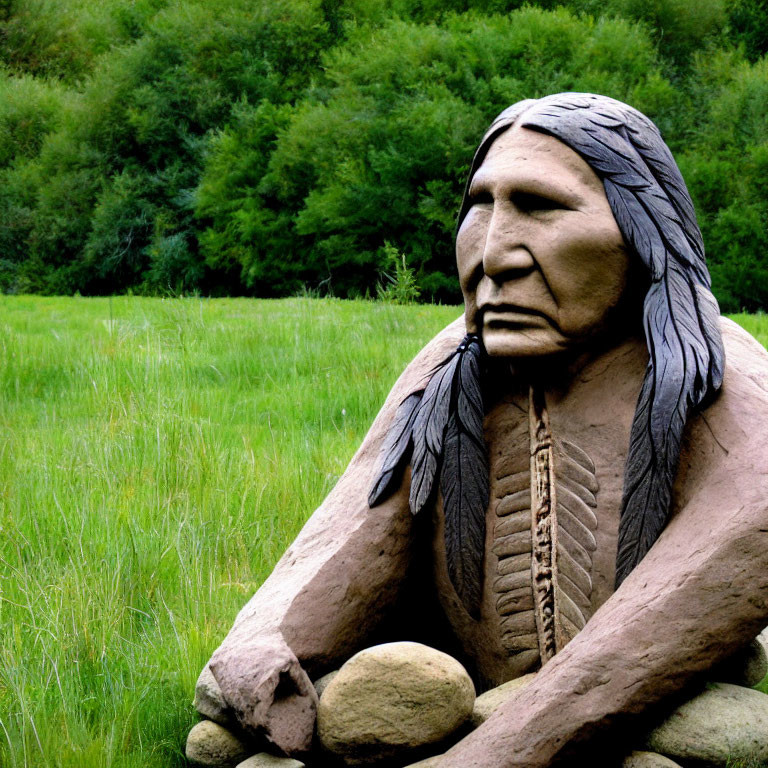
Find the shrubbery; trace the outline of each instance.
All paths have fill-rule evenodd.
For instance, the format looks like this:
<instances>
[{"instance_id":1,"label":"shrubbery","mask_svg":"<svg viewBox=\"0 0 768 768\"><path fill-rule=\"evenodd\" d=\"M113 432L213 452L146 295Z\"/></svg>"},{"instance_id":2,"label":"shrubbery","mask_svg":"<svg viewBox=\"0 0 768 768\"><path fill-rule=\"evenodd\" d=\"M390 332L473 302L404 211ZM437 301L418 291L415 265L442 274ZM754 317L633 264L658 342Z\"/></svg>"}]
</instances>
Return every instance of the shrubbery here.
<instances>
[{"instance_id":1,"label":"shrubbery","mask_svg":"<svg viewBox=\"0 0 768 768\"><path fill-rule=\"evenodd\" d=\"M593 90L630 102L654 118L677 154L695 200L709 250L716 293L728 310L768 306L768 267L766 263L768 83L764 36L765 0L658 0L654 2L571 0L569 10L544 1L534 7L508 0L346 0L183 0L169 5L165 0L5 0L0 17L0 290L99 293L118 291L289 294L305 287L342 296L373 295L389 266L385 243L406 254L424 299L458 299L451 242L455 213L473 148L492 116L514 100L562 90Z\"/></svg>"}]
</instances>

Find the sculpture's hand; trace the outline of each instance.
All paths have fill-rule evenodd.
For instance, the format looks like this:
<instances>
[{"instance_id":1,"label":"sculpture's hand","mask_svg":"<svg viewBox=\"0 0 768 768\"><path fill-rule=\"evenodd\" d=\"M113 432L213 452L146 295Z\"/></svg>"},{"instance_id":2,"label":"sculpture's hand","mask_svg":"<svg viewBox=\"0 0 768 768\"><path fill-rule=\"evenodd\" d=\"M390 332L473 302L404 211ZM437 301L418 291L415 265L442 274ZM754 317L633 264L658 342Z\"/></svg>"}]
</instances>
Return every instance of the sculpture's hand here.
<instances>
[{"instance_id":1,"label":"sculpture's hand","mask_svg":"<svg viewBox=\"0 0 768 768\"><path fill-rule=\"evenodd\" d=\"M307 751L311 745L316 715L317 695L311 681L288 646L279 635L256 639L230 647L222 646L214 655L209 665L213 681L204 673L198 683L196 705L201 714L219 722L226 722L227 709L245 729L262 734L288 755Z\"/></svg>"}]
</instances>

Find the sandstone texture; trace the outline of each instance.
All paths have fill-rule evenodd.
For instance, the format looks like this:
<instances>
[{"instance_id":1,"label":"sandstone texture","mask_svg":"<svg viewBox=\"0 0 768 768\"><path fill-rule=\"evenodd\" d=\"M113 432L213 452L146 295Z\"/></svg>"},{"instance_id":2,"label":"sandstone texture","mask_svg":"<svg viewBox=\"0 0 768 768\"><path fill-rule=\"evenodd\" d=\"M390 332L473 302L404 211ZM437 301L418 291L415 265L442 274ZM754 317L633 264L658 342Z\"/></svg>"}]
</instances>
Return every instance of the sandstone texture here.
<instances>
[{"instance_id":1,"label":"sandstone texture","mask_svg":"<svg viewBox=\"0 0 768 768\"><path fill-rule=\"evenodd\" d=\"M439 768L439 761L442 755L437 755L406 766L406 768Z\"/></svg>"},{"instance_id":2,"label":"sandstone texture","mask_svg":"<svg viewBox=\"0 0 768 768\"><path fill-rule=\"evenodd\" d=\"M238 764L236 768L304 768L305 764L297 760L290 758L278 757L264 753L259 753Z\"/></svg>"},{"instance_id":3,"label":"sandstone texture","mask_svg":"<svg viewBox=\"0 0 768 768\"><path fill-rule=\"evenodd\" d=\"M768 355L757 342L725 318L720 320L727 360L723 389L713 403L690 420L674 489L675 512L652 547L617 590L601 606L571 642L542 667L535 682L524 687L514 701L502 704L487 721L446 752L440 768L463 768L474 763L501 768L549 768L562 753L562 745L577 739L599 739L616 713L649 711L699 676L703 668L728 657L753 639L766 624L765 596L768 591L768 477L763 472L765 450L764 435L768 429ZM723 715L731 723L723 737L710 724L702 735L704 743L719 742L731 751L746 746L735 737L754 716ZM597 376L579 394L574 386L564 399L590 413L597 396L587 391ZM593 458L602 488L609 464L596 451ZM598 514L598 532L607 528L611 520ZM747 697L767 697L755 690L737 689ZM664 751L673 761L685 763L672 752ZM566 434L577 446L586 443ZM653 741L644 748L659 752ZM603 406L607 417L615 414Z\"/></svg>"},{"instance_id":4,"label":"sandstone texture","mask_svg":"<svg viewBox=\"0 0 768 768\"><path fill-rule=\"evenodd\" d=\"M472 726L476 727L482 724L501 704L514 698L517 692L535 677L537 673L530 673L509 681L477 697L475 701L471 717Z\"/></svg>"},{"instance_id":5,"label":"sandstone texture","mask_svg":"<svg viewBox=\"0 0 768 768\"><path fill-rule=\"evenodd\" d=\"M470 717L475 698L474 686L467 672L460 663L448 655L429 647L414 642L396 642L372 647L353 656L339 671L323 692L318 709L318 736L324 748L353 762L372 761L406 754L411 749L439 742L451 734Z\"/></svg>"},{"instance_id":6,"label":"sandstone texture","mask_svg":"<svg viewBox=\"0 0 768 768\"><path fill-rule=\"evenodd\" d=\"M649 734L646 741L647 748L679 761L702 763L706 765L725 766L729 759L752 757L762 761L768 760L768 695L758 691L725 683L716 683L675 710L668 719Z\"/></svg>"},{"instance_id":7,"label":"sandstone texture","mask_svg":"<svg viewBox=\"0 0 768 768\"><path fill-rule=\"evenodd\" d=\"M764 644L758 637L743 649L736 653L733 657L717 667L713 672L712 678L719 682L724 682L749 687L753 687L762 681L768 672L768 655Z\"/></svg>"},{"instance_id":8,"label":"sandstone texture","mask_svg":"<svg viewBox=\"0 0 768 768\"><path fill-rule=\"evenodd\" d=\"M657 753L644 751L634 751L627 756L622 764L622 768L681 768L678 764L666 757Z\"/></svg>"},{"instance_id":9,"label":"sandstone texture","mask_svg":"<svg viewBox=\"0 0 768 768\"><path fill-rule=\"evenodd\" d=\"M186 745L186 758L195 766L202 768L221 768L234 766L245 758L249 752L248 746L228 730L220 725L211 721L202 721L193 727L188 734Z\"/></svg>"},{"instance_id":10,"label":"sandstone texture","mask_svg":"<svg viewBox=\"0 0 768 768\"><path fill-rule=\"evenodd\" d=\"M289 755L305 752L311 748L318 696L310 679L292 650L277 632L263 637L246 638L238 646L237 663L227 663L217 654L210 663L212 674L222 690L223 697L237 715L241 724L263 733L270 742Z\"/></svg>"}]
</instances>

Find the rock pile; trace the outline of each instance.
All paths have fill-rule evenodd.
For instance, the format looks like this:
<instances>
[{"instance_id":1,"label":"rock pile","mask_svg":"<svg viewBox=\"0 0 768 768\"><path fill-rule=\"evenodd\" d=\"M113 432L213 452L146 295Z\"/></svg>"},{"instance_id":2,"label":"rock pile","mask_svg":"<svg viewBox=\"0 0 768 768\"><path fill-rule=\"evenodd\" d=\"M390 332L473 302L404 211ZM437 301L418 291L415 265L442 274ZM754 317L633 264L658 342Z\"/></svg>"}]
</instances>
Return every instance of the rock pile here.
<instances>
[{"instance_id":1,"label":"rock pile","mask_svg":"<svg viewBox=\"0 0 768 768\"><path fill-rule=\"evenodd\" d=\"M536 674L526 675L476 697L472 681L460 663L444 653L417 643L403 642L375 646L353 656L339 669L314 682L320 698L318 710L318 753L308 759L307 766L401 766L410 762L410 768L440 768L440 754L465 733L483 723L501 704L515 699ZM731 760L743 758L768 761L768 695L750 688L768 675L768 658L761 637L739 655L712 671L716 680L677 709L647 735L636 740L637 751L630 752L622 768L675 768L682 764L699 764L724 768ZM222 725L205 719L191 730L187 742L187 757L193 765L203 768L303 768L304 762L259 752Z\"/></svg>"}]
</instances>

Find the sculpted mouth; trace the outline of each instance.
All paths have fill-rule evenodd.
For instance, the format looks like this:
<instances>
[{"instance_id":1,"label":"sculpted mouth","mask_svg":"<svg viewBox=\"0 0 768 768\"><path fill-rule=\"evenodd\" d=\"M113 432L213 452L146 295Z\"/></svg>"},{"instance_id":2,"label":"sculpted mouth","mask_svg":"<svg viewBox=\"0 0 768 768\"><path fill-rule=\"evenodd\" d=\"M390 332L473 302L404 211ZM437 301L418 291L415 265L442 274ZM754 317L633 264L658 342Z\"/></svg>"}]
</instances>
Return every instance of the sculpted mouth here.
<instances>
[{"instance_id":1,"label":"sculpted mouth","mask_svg":"<svg viewBox=\"0 0 768 768\"><path fill-rule=\"evenodd\" d=\"M554 324L552 320L542 312L532 308L509 304L491 305L487 304L480 307L480 311L482 315L482 327L488 329L514 329L535 326L549 326Z\"/></svg>"}]
</instances>

